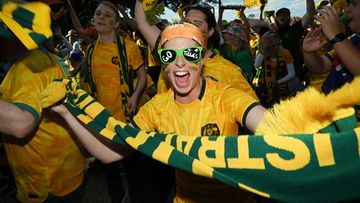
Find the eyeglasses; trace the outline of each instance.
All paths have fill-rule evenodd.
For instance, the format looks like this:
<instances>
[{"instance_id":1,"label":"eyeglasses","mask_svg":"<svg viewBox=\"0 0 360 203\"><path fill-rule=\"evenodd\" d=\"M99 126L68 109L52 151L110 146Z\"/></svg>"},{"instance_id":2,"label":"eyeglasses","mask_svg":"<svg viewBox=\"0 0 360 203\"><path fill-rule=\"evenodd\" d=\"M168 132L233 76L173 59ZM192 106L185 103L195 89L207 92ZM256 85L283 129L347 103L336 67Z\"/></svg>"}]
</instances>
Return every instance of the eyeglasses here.
<instances>
[{"instance_id":1,"label":"eyeglasses","mask_svg":"<svg viewBox=\"0 0 360 203\"><path fill-rule=\"evenodd\" d=\"M180 53L185 60L186 61L192 63L196 63L200 61L202 54L203 47L190 47L188 48L180 49L174 50L176 49L167 48L158 50L158 53L160 57L160 61L164 64L170 64L175 63Z\"/></svg>"}]
</instances>

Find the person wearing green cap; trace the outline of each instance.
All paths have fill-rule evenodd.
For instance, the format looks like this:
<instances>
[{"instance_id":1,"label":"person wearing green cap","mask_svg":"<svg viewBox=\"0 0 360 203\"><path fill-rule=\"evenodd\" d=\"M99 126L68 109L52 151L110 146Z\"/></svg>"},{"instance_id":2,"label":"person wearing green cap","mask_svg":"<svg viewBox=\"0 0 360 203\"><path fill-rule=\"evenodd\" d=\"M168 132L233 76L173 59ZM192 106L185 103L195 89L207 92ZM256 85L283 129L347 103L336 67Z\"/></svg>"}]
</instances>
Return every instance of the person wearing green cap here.
<instances>
[{"instance_id":1,"label":"person wearing green cap","mask_svg":"<svg viewBox=\"0 0 360 203\"><path fill-rule=\"evenodd\" d=\"M0 128L9 164L16 180L17 194L17 199L22 202L43 202L47 201L80 202L85 166L84 150L73 137L73 133L63 119L49 110L43 108L41 104L41 92L55 79L67 78L65 72L55 57L44 48L42 44L51 39L52 35L50 27L50 8L45 4L38 2L15 3L14 1L0 1L0 55L4 61L12 65L0 86Z\"/></svg>"}]
</instances>

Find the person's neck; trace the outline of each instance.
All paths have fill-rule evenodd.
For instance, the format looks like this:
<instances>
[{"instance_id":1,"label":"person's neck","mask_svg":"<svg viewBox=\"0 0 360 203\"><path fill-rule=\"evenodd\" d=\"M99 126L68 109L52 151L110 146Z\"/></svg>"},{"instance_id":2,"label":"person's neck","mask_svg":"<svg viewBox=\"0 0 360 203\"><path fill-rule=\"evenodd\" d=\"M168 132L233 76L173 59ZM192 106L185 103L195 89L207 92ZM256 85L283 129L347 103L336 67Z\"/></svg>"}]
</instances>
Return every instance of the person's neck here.
<instances>
[{"instance_id":1,"label":"person's neck","mask_svg":"<svg viewBox=\"0 0 360 203\"><path fill-rule=\"evenodd\" d=\"M115 42L116 41L115 32L112 32L108 33L103 33L99 35L99 39L101 44L103 45L107 45Z\"/></svg>"},{"instance_id":2,"label":"person's neck","mask_svg":"<svg viewBox=\"0 0 360 203\"><path fill-rule=\"evenodd\" d=\"M203 79L201 78L199 82L199 85L195 86L188 94L184 94L174 93L176 94L175 97L176 101L182 104L189 104L195 101L199 97L202 87L203 83Z\"/></svg>"}]
</instances>

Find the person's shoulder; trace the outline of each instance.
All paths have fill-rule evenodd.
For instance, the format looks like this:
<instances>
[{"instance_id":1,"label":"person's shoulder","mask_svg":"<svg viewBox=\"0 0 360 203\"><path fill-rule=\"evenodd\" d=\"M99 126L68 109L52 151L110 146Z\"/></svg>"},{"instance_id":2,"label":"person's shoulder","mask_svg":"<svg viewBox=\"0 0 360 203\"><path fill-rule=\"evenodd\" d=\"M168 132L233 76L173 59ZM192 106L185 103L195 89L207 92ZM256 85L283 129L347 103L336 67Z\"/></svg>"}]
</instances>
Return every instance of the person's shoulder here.
<instances>
[{"instance_id":1,"label":"person's shoulder","mask_svg":"<svg viewBox=\"0 0 360 203\"><path fill-rule=\"evenodd\" d=\"M233 86L227 83L221 82L219 82L214 80L210 78L206 78L205 80L206 84L206 89L204 90L212 94L218 94L220 92L224 91L224 90L232 87Z\"/></svg>"},{"instance_id":2,"label":"person's shoulder","mask_svg":"<svg viewBox=\"0 0 360 203\"><path fill-rule=\"evenodd\" d=\"M169 102L173 101L175 99L173 90L171 89L169 89L169 90L162 93L158 93L154 96L148 102L155 106L164 106Z\"/></svg>"},{"instance_id":3,"label":"person's shoulder","mask_svg":"<svg viewBox=\"0 0 360 203\"><path fill-rule=\"evenodd\" d=\"M57 64L56 61L57 61L54 55L44 50L38 49L34 49L36 50L31 50L27 55L27 56L22 59L20 63L24 64L30 68L35 69L41 69L44 67L49 67L53 66Z\"/></svg>"},{"instance_id":4,"label":"person's shoulder","mask_svg":"<svg viewBox=\"0 0 360 203\"><path fill-rule=\"evenodd\" d=\"M229 60L225 58L218 53L215 55L214 55L206 60L205 62L205 66L222 66L233 67L237 67L236 65Z\"/></svg>"}]
</instances>

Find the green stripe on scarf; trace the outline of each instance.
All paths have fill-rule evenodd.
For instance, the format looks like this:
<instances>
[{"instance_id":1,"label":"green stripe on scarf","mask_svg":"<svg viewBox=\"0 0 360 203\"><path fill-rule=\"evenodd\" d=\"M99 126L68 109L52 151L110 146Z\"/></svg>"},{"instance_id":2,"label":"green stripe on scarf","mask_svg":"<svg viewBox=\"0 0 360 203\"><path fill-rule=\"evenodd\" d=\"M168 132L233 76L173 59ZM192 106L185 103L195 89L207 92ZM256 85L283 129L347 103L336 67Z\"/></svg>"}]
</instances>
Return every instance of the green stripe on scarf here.
<instances>
[{"instance_id":1,"label":"green stripe on scarf","mask_svg":"<svg viewBox=\"0 0 360 203\"><path fill-rule=\"evenodd\" d=\"M23 43L25 47L29 50L35 49L39 47L46 41L52 38L52 31L50 27L51 23L50 14L50 10L49 6L41 2L27 2L19 3L7 0L0 0L0 21L3 23L0 23L0 35L8 38L12 38L7 30L11 31L11 34L15 36Z\"/></svg>"},{"instance_id":2,"label":"green stripe on scarf","mask_svg":"<svg viewBox=\"0 0 360 203\"><path fill-rule=\"evenodd\" d=\"M360 161L359 157L360 141L360 128L349 127L354 125L355 117L350 116L335 124L347 123L353 123L340 132L309 134L271 135L261 136L248 136L192 137L172 134L148 133L131 127L111 117L110 113L89 95L74 84L68 83L67 107L76 117L105 137L119 144L127 144L146 155L176 168L199 175L212 178L232 186L250 191L263 196L286 202L337 202L360 198L360 188L358 184L360 180ZM190 149L188 152L183 149ZM108 131L113 133L104 133Z\"/></svg>"},{"instance_id":3,"label":"green stripe on scarf","mask_svg":"<svg viewBox=\"0 0 360 203\"><path fill-rule=\"evenodd\" d=\"M123 39L118 32L116 32L116 40L118 51L119 63L120 87L121 91L120 93L121 99L126 121L130 121L132 114L127 107L127 102L133 93L133 79L131 70L129 70L126 49L124 37ZM88 47L88 54L86 55L86 59L83 78L82 81L90 86L90 94L96 98L97 94L96 93L96 85L93 80L92 75L92 57L98 43L99 43L99 38L95 42Z\"/></svg>"}]
</instances>

